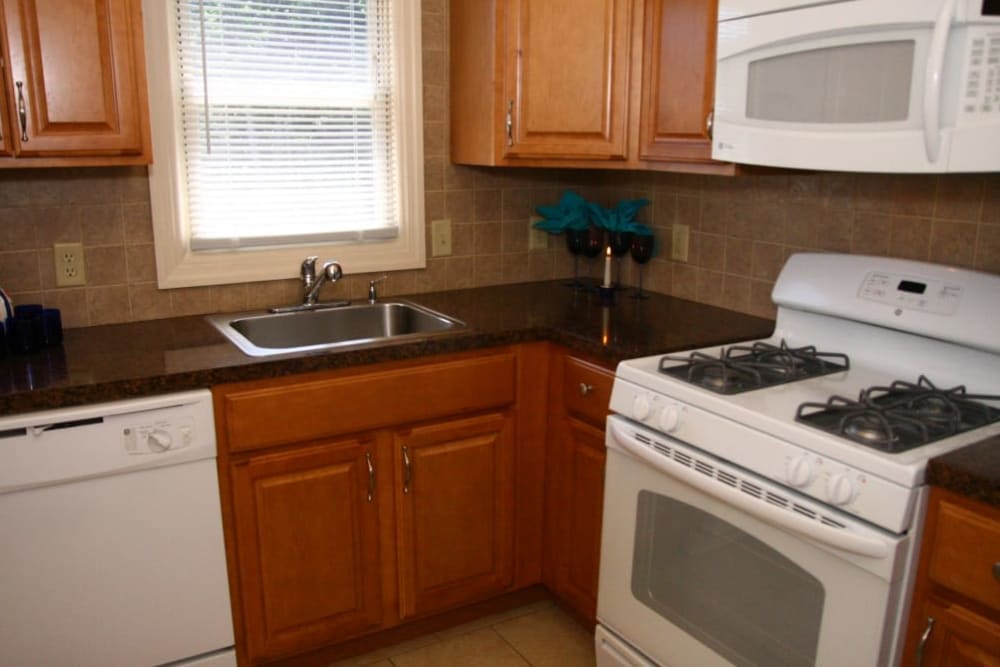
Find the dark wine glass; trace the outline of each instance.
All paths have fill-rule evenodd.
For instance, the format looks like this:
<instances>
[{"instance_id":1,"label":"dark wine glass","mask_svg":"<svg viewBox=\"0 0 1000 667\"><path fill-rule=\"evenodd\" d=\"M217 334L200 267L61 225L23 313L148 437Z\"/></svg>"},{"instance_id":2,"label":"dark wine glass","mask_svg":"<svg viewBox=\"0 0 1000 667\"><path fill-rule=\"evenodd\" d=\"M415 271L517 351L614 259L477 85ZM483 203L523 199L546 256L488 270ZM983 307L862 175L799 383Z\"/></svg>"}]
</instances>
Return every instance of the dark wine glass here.
<instances>
[{"instance_id":1,"label":"dark wine glass","mask_svg":"<svg viewBox=\"0 0 1000 667\"><path fill-rule=\"evenodd\" d=\"M632 258L639 266L639 272L638 289L632 296L633 298L644 299L649 297L643 291L643 272L644 266L652 257L656 238L652 235L637 235L632 238L629 249Z\"/></svg>"},{"instance_id":2,"label":"dark wine glass","mask_svg":"<svg viewBox=\"0 0 1000 667\"><path fill-rule=\"evenodd\" d=\"M583 255L588 259L590 267L590 274L593 275L593 259L604 253L606 245L605 246L604 230L595 226L590 226L587 231L586 240L583 251Z\"/></svg>"},{"instance_id":3,"label":"dark wine glass","mask_svg":"<svg viewBox=\"0 0 1000 667\"><path fill-rule=\"evenodd\" d=\"M621 258L625 255L629 253L634 233L627 231L615 231L610 233L609 242L612 251L612 255L616 258L616 276L615 285L616 289L621 288Z\"/></svg>"},{"instance_id":4,"label":"dark wine glass","mask_svg":"<svg viewBox=\"0 0 1000 667\"><path fill-rule=\"evenodd\" d=\"M565 284L574 288L579 288L582 284L579 279L578 267L579 261L579 256L584 250L588 236L588 230L572 229L566 229L565 232L567 249L573 256L573 280Z\"/></svg>"}]
</instances>

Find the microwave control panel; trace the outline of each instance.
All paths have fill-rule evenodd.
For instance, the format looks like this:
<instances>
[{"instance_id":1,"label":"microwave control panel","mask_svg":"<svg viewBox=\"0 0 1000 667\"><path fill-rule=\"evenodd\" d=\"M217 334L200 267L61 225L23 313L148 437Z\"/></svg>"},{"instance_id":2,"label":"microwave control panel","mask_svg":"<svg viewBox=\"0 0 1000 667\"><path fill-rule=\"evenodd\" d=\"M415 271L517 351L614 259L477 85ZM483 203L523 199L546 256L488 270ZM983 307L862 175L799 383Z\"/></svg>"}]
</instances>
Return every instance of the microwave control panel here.
<instances>
[{"instance_id":1,"label":"microwave control panel","mask_svg":"<svg viewBox=\"0 0 1000 667\"><path fill-rule=\"evenodd\" d=\"M1000 117L1000 27L991 27L987 30L975 32L970 40L967 60L968 70L961 108L964 116L973 118L992 117Z\"/></svg>"},{"instance_id":2,"label":"microwave control panel","mask_svg":"<svg viewBox=\"0 0 1000 667\"><path fill-rule=\"evenodd\" d=\"M858 295L864 299L902 308L949 316L954 313L962 297L962 287L935 280L892 274L887 272L875 271L867 274L862 282Z\"/></svg>"}]
</instances>

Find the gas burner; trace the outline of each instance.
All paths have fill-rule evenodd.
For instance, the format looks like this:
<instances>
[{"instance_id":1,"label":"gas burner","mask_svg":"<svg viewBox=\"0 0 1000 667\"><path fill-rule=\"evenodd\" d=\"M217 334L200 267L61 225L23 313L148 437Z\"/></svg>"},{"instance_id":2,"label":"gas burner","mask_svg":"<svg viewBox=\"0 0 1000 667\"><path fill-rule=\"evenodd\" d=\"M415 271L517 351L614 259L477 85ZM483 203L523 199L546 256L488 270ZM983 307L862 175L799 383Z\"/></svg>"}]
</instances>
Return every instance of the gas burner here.
<instances>
[{"instance_id":1,"label":"gas burner","mask_svg":"<svg viewBox=\"0 0 1000 667\"><path fill-rule=\"evenodd\" d=\"M797 409L796 420L867 446L891 453L902 452L947 437L965 432L1000 420L1000 410L980 401L1000 401L1000 396L967 394L964 385L948 389L939 389L922 374L916 383L895 381L888 387L873 387L862 390L857 401L833 395L826 403L804 403Z\"/></svg>"},{"instance_id":2,"label":"gas burner","mask_svg":"<svg viewBox=\"0 0 1000 667\"><path fill-rule=\"evenodd\" d=\"M812 346L794 348L789 346L782 340L779 346L758 342L751 345L736 345L722 349L717 357L694 351L688 357L666 356L660 359L659 371L721 394L733 394L842 371L849 369L849 358L843 354L819 352ZM666 365L673 361L683 361L688 363L672 366Z\"/></svg>"}]
</instances>

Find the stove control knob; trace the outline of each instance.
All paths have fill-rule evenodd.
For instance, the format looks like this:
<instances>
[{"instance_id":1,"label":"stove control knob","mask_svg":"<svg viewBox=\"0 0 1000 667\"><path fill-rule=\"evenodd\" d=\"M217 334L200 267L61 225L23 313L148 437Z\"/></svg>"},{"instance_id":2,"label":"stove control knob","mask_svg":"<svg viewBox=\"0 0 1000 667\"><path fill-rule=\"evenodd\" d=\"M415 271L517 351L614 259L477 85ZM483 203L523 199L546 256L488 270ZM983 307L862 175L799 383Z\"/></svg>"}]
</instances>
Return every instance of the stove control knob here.
<instances>
[{"instance_id":1,"label":"stove control knob","mask_svg":"<svg viewBox=\"0 0 1000 667\"><path fill-rule=\"evenodd\" d=\"M849 477L847 473L837 473L830 476L827 485L827 494L829 502L835 505L846 505L855 497L855 488L853 480Z\"/></svg>"},{"instance_id":2,"label":"stove control knob","mask_svg":"<svg viewBox=\"0 0 1000 667\"><path fill-rule=\"evenodd\" d=\"M666 405L660 414L659 419L659 429L668 434L677 428L679 421L679 410L678 406L672 405Z\"/></svg>"},{"instance_id":3,"label":"stove control knob","mask_svg":"<svg viewBox=\"0 0 1000 667\"><path fill-rule=\"evenodd\" d=\"M639 421L644 421L649 416L651 409L650 399L644 395L638 395L633 399L632 410L632 414L633 418Z\"/></svg>"},{"instance_id":4,"label":"stove control knob","mask_svg":"<svg viewBox=\"0 0 1000 667\"><path fill-rule=\"evenodd\" d=\"M147 441L150 451L157 453L166 451L171 448L172 442L171 435L166 430L160 429L154 429L148 433Z\"/></svg>"},{"instance_id":5,"label":"stove control knob","mask_svg":"<svg viewBox=\"0 0 1000 667\"><path fill-rule=\"evenodd\" d=\"M789 461L787 466L786 477L789 484L796 488L802 488L807 486L813 481L814 475L811 462L807 456L803 456Z\"/></svg>"}]
</instances>

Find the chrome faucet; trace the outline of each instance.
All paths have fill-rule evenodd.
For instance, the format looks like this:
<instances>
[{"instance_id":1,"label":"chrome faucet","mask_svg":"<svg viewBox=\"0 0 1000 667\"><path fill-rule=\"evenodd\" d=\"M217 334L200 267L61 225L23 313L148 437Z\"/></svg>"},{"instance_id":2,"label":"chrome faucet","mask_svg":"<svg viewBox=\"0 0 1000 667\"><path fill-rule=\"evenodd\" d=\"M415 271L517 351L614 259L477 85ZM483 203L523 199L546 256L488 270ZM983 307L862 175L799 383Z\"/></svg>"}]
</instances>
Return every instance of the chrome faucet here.
<instances>
[{"instance_id":1,"label":"chrome faucet","mask_svg":"<svg viewBox=\"0 0 1000 667\"><path fill-rule=\"evenodd\" d=\"M319 292L325 282L334 283L344 275L340 263L331 259L324 263L318 276L315 267L318 256L309 256L302 261L300 271L303 287L303 305L311 306L316 304Z\"/></svg>"}]
</instances>

